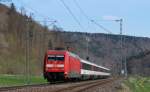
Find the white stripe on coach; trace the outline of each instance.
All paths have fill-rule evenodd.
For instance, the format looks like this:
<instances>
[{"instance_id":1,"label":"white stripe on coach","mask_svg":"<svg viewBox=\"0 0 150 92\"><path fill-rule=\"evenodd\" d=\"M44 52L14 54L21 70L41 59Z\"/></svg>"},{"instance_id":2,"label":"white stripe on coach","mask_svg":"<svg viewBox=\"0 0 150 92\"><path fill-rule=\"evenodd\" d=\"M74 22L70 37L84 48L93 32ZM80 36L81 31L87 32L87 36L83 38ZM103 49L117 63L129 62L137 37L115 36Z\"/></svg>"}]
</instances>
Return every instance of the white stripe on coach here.
<instances>
[{"instance_id":1,"label":"white stripe on coach","mask_svg":"<svg viewBox=\"0 0 150 92\"><path fill-rule=\"evenodd\" d=\"M80 59L82 63L84 63L94 66L107 70L111 70L109 69L104 67L96 64L88 61L86 60Z\"/></svg>"},{"instance_id":2,"label":"white stripe on coach","mask_svg":"<svg viewBox=\"0 0 150 92\"><path fill-rule=\"evenodd\" d=\"M109 76L111 74L109 73L101 72L88 70L82 69L81 70L81 74L90 75L98 75Z\"/></svg>"}]
</instances>

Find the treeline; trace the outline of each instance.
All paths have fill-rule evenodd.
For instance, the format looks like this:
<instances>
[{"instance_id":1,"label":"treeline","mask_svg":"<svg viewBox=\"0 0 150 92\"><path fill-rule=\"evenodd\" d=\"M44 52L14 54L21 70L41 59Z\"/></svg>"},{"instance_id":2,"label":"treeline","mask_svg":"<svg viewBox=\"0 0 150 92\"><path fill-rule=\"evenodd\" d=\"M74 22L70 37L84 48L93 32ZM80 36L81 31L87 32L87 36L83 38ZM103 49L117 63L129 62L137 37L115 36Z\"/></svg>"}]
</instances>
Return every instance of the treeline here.
<instances>
[{"instance_id":1,"label":"treeline","mask_svg":"<svg viewBox=\"0 0 150 92\"><path fill-rule=\"evenodd\" d=\"M31 73L32 74L41 74L42 72L42 65L45 51L48 49L53 49L59 42L59 37L60 37L57 31L53 30L53 31L48 29L47 27L37 23L37 22L33 20L31 16L27 16L23 11L22 9L21 13L19 13L17 12L15 7L13 3L12 3L10 7L11 8L9 8L4 5L0 4L0 35L1 33L0 38L2 38L0 43L1 47L0 54L0 64L1 62L0 69L0 73L13 74L23 74L27 72L27 69L25 69L29 66L27 64L29 61L30 67L30 71L33 70ZM62 41L60 42L63 42L63 38Z\"/></svg>"},{"instance_id":2,"label":"treeline","mask_svg":"<svg viewBox=\"0 0 150 92\"><path fill-rule=\"evenodd\" d=\"M145 76L149 76L150 74L149 70L150 72L150 51L144 51L136 55L130 56L132 57L127 58L127 65L128 73L131 74Z\"/></svg>"}]
</instances>

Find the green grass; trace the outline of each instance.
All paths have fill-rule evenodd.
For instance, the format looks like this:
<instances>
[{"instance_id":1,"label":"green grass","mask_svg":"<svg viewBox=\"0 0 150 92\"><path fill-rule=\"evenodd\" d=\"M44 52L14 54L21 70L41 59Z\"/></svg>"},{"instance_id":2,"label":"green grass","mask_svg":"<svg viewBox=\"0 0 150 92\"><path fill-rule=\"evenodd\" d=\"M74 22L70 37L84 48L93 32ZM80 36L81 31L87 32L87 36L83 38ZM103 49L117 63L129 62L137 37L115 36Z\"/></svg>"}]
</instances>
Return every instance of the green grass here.
<instances>
[{"instance_id":1,"label":"green grass","mask_svg":"<svg viewBox=\"0 0 150 92\"><path fill-rule=\"evenodd\" d=\"M41 76L31 76L29 77L21 75L0 75L0 87L14 86L18 86L30 84L40 84L48 82Z\"/></svg>"},{"instance_id":2,"label":"green grass","mask_svg":"<svg viewBox=\"0 0 150 92\"><path fill-rule=\"evenodd\" d=\"M128 80L125 81L125 83L128 87L129 85L129 87L132 91L133 92L150 92L150 77L129 77Z\"/></svg>"}]
</instances>

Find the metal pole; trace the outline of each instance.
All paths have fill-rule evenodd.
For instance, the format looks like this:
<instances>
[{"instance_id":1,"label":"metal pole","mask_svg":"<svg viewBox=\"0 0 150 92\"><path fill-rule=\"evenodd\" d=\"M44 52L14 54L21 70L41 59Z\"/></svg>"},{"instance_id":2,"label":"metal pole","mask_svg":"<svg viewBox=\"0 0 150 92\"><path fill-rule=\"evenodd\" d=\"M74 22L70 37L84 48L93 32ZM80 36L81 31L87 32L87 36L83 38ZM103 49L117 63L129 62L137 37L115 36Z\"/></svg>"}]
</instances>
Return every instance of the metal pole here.
<instances>
[{"instance_id":1,"label":"metal pole","mask_svg":"<svg viewBox=\"0 0 150 92\"><path fill-rule=\"evenodd\" d=\"M122 74L126 76L124 77L127 77L127 66L126 57L125 55L123 60L123 49L124 49L124 53L125 53L125 49L123 48L123 42L125 45L125 37L123 41L123 38L122 33L123 35L122 29L123 23L123 19L120 19L120 29L121 43L121 61L122 65L121 63Z\"/></svg>"},{"instance_id":2,"label":"metal pole","mask_svg":"<svg viewBox=\"0 0 150 92\"><path fill-rule=\"evenodd\" d=\"M32 45L33 31L32 19L32 15L29 16L31 17L26 20L27 22L27 26L26 39L26 69L27 77L26 75L27 83L28 84L30 84L30 78L31 70L30 72L31 68L30 70L30 64L32 53ZM31 53L30 54L30 52L31 52Z\"/></svg>"},{"instance_id":3,"label":"metal pole","mask_svg":"<svg viewBox=\"0 0 150 92\"><path fill-rule=\"evenodd\" d=\"M27 71L28 68L27 67L28 63L27 65L28 59L28 31L26 31L26 49L25 53L26 53L25 65L25 69L26 73L25 71L26 75L25 78L26 76L26 82L28 80L27 73L28 69Z\"/></svg>"},{"instance_id":4,"label":"metal pole","mask_svg":"<svg viewBox=\"0 0 150 92\"><path fill-rule=\"evenodd\" d=\"M127 53L126 48L124 48L125 52L124 50L125 53L124 60L125 72L125 76L126 78L128 76L127 65L126 57ZM126 43L125 44L126 41L126 37L124 37L124 46Z\"/></svg>"},{"instance_id":5,"label":"metal pole","mask_svg":"<svg viewBox=\"0 0 150 92\"><path fill-rule=\"evenodd\" d=\"M89 39L90 38L86 37L87 43L87 57L88 55L89 50L88 52L88 46L89 44L88 43Z\"/></svg>"},{"instance_id":6,"label":"metal pole","mask_svg":"<svg viewBox=\"0 0 150 92\"><path fill-rule=\"evenodd\" d=\"M33 28L32 17L31 15L31 20L29 26L30 24L29 35L29 60L28 65L29 63L28 67L29 65L29 83L30 85L31 78L31 74L30 63L32 59L32 46L33 32Z\"/></svg>"},{"instance_id":7,"label":"metal pole","mask_svg":"<svg viewBox=\"0 0 150 92\"><path fill-rule=\"evenodd\" d=\"M124 74L123 63L123 55L122 57L123 53L123 42L122 29L122 25L123 19L118 19L120 20L115 20L115 21L120 23L120 56L121 54L120 58L121 64L120 63L121 67L121 74L123 75Z\"/></svg>"},{"instance_id":8,"label":"metal pole","mask_svg":"<svg viewBox=\"0 0 150 92\"><path fill-rule=\"evenodd\" d=\"M29 45L29 22L28 24L29 19L25 20L27 21L27 25L26 38L26 75L27 73L26 78L26 83L29 84L29 53L30 55L29 50L30 46Z\"/></svg>"},{"instance_id":9,"label":"metal pole","mask_svg":"<svg viewBox=\"0 0 150 92\"><path fill-rule=\"evenodd\" d=\"M122 57L123 53L123 43L122 30L122 21L124 20L121 19L119 20L120 24L120 38L121 42L120 43L121 49L120 47L121 55L121 73L124 74L123 63L123 55Z\"/></svg>"},{"instance_id":10,"label":"metal pole","mask_svg":"<svg viewBox=\"0 0 150 92\"><path fill-rule=\"evenodd\" d=\"M86 50L87 54L87 55L86 59L89 60L89 42L90 40L88 36L86 36L87 46Z\"/></svg>"}]
</instances>

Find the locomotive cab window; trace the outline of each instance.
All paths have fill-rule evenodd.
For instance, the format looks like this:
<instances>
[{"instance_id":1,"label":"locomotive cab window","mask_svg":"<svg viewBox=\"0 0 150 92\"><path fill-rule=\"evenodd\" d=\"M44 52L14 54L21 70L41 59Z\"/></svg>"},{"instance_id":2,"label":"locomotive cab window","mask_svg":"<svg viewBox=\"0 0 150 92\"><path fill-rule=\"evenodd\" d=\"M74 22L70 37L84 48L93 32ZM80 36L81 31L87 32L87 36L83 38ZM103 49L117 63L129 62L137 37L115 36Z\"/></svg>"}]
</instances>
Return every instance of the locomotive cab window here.
<instances>
[{"instance_id":1,"label":"locomotive cab window","mask_svg":"<svg viewBox=\"0 0 150 92\"><path fill-rule=\"evenodd\" d=\"M64 61L64 56L62 55L48 55L48 61Z\"/></svg>"},{"instance_id":2,"label":"locomotive cab window","mask_svg":"<svg viewBox=\"0 0 150 92\"><path fill-rule=\"evenodd\" d=\"M64 56L62 55L58 55L57 57L56 55L56 60L59 61L64 61Z\"/></svg>"},{"instance_id":3,"label":"locomotive cab window","mask_svg":"<svg viewBox=\"0 0 150 92\"><path fill-rule=\"evenodd\" d=\"M48 61L55 61L55 56L53 55L48 55Z\"/></svg>"}]
</instances>

